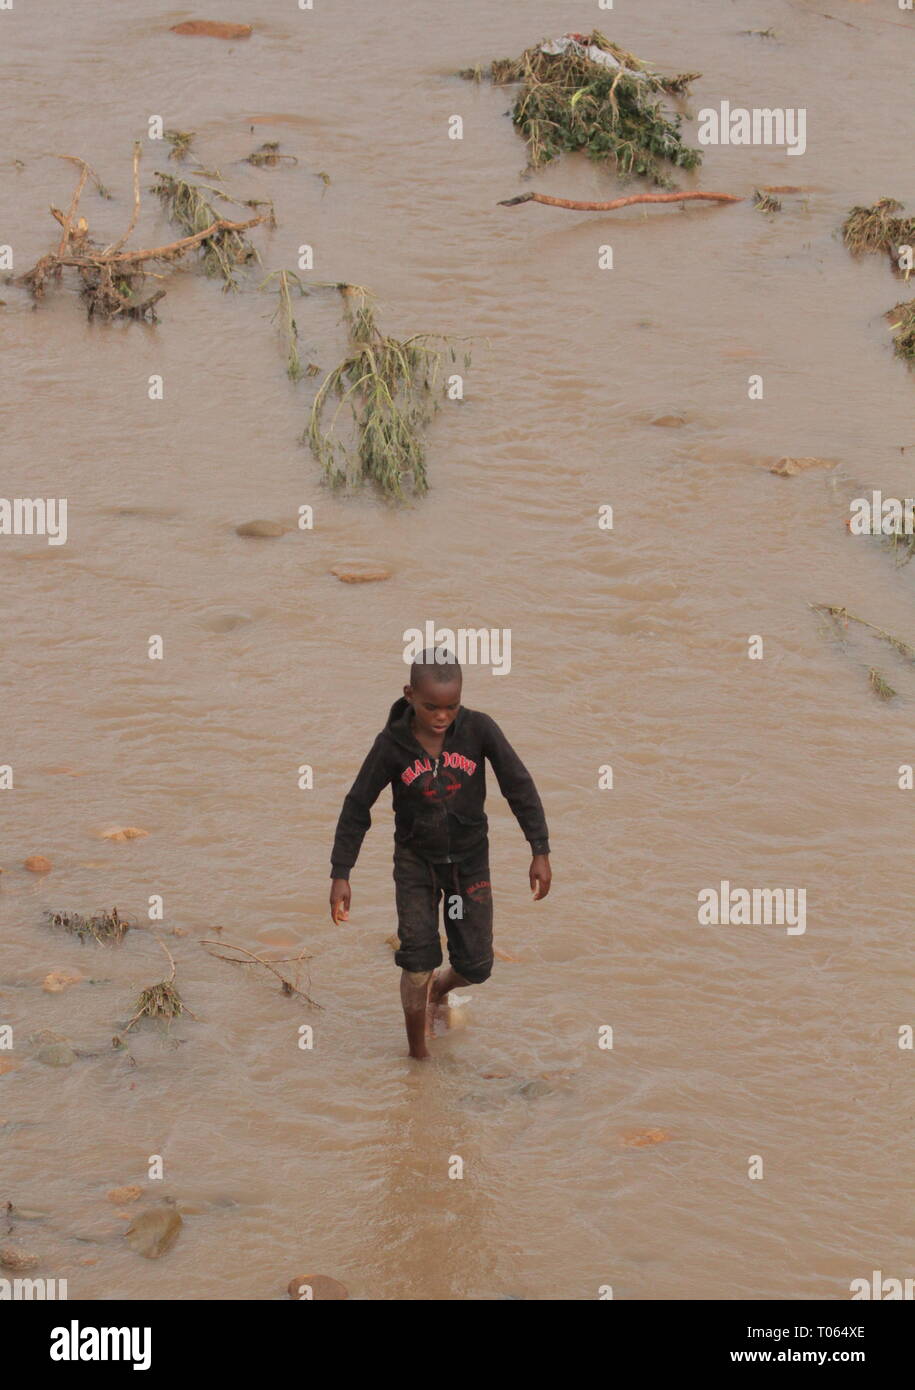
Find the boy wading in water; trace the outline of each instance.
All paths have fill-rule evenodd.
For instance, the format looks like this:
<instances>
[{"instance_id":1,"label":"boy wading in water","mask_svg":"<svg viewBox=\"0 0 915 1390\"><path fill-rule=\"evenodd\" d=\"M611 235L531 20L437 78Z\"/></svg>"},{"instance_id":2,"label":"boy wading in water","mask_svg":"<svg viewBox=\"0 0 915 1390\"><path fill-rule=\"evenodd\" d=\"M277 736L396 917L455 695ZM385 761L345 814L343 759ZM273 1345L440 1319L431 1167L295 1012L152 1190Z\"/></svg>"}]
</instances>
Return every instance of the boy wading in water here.
<instances>
[{"instance_id":1,"label":"boy wading in water","mask_svg":"<svg viewBox=\"0 0 915 1390\"><path fill-rule=\"evenodd\" d=\"M334 923L348 920L351 897L349 875L371 822L371 808L385 785L392 785L395 816L393 872L400 944L394 960L401 969L401 994L411 1057L427 1059L428 1019L453 988L485 981L493 969L492 908L485 798L485 759L493 766L499 785L531 846L530 883L535 901L546 897L551 883L548 831L541 801L532 778L496 723L487 715L461 706L462 672L450 653L428 650L411 668L409 683L391 709L386 726L376 738L344 803L338 820L332 855L330 906ZM442 959L437 909L442 895L450 966L438 972Z\"/></svg>"}]
</instances>

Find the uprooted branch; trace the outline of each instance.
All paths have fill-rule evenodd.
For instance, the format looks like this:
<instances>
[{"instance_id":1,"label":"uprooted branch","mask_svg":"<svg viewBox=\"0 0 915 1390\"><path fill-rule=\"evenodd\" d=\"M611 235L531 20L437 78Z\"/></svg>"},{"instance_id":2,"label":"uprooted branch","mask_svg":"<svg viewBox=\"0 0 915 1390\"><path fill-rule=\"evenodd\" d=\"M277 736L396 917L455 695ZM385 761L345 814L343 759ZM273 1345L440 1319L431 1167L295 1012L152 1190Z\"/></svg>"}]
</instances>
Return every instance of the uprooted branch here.
<instances>
[{"instance_id":1,"label":"uprooted branch","mask_svg":"<svg viewBox=\"0 0 915 1390\"><path fill-rule=\"evenodd\" d=\"M164 1018L168 1025L175 1018L186 1012L197 1021L196 1016L186 1005L174 984L176 973L176 966L173 956L163 941L157 935L156 940L170 964L170 974L167 980L161 981L143 990L138 997L135 1006L135 1013L126 1026L123 1033L116 1041L122 1044L123 1038L142 1017Z\"/></svg>"},{"instance_id":2,"label":"uprooted branch","mask_svg":"<svg viewBox=\"0 0 915 1390\"><path fill-rule=\"evenodd\" d=\"M915 664L915 649L911 645L888 631L869 621L848 612L847 608L836 605L813 603L808 606L823 617L844 646L849 623L853 623L863 628L888 645L908 663ZM874 692L882 701L892 699L897 693L889 684L881 672L876 667L870 666L868 672L869 685Z\"/></svg>"},{"instance_id":3,"label":"uprooted branch","mask_svg":"<svg viewBox=\"0 0 915 1390\"><path fill-rule=\"evenodd\" d=\"M645 193L618 198L607 202L595 202L563 199L537 193L528 193L506 200L500 201L499 206L513 206L528 202L534 202L579 211L612 211L629 205L648 203L658 204L696 200L703 200L727 203L744 200L740 196L714 192L692 191L690 192Z\"/></svg>"},{"instance_id":4,"label":"uprooted branch","mask_svg":"<svg viewBox=\"0 0 915 1390\"><path fill-rule=\"evenodd\" d=\"M48 280L61 280L64 268L76 268L81 282L81 293L87 302L89 317L155 319L154 305L166 294L162 288L146 293L146 278L163 278L147 267L149 263L170 264L194 249L205 245L207 252L218 246L220 258L250 256L250 244L240 233L268 219L266 213L239 223L213 216L207 225L182 238L157 247L130 251L122 249L136 228L140 210L139 160L141 147L136 142L133 154L133 207L128 227L121 236L104 248L90 239L88 221L78 214L80 199L90 176L99 188L98 179L86 162L73 156L58 156L78 165L80 173L67 213L51 206L51 214L63 229L57 250L42 256L30 270L17 278L38 302L43 298Z\"/></svg>"},{"instance_id":5,"label":"uprooted branch","mask_svg":"<svg viewBox=\"0 0 915 1390\"><path fill-rule=\"evenodd\" d=\"M323 1008L298 986L298 969L295 973L296 984L289 981L282 972L275 967L279 964L294 963L297 967L304 960L310 958L303 949L297 957L280 959L276 961L270 961L243 947L227 942L204 939L201 944L208 947L223 946L230 950L239 952L244 959L222 954L217 951L210 951L211 955L231 963L243 965L255 964L265 967L281 981L282 993L286 995L296 995L315 1007Z\"/></svg>"}]
</instances>

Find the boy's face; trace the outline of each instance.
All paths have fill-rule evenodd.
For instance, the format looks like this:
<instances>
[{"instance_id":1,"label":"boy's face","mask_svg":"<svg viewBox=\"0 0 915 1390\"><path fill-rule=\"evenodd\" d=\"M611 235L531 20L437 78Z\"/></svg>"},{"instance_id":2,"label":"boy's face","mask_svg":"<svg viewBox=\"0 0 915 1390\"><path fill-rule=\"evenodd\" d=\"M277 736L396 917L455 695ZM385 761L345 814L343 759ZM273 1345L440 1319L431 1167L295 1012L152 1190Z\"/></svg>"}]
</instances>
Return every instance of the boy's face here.
<instances>
[{"instance_id":1,"label":"boy's face","mask_svg":"<svg viewBox=\"0 0 915 1390\"><path fill-rule=\"evenodd\" d=\"M412 707L417 728L431 736L442 734L454 720L460 706L462 683L460 679L450 680L446 683L439 683L431 679L423 679L417 684L404 686L404 695Z\"/></svg>"}]
</instances>

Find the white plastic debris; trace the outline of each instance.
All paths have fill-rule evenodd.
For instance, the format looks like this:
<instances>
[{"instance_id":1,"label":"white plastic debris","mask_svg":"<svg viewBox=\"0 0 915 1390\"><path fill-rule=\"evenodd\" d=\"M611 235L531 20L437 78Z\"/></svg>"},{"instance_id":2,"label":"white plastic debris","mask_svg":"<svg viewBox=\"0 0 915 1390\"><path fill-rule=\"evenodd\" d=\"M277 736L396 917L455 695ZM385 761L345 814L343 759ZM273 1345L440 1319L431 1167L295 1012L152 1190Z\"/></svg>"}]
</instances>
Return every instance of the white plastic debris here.
<instances>
[{"instance_id":1,"label":"white plastic debris","mask_svg":"<svg viewBox=\"0 0 915 1390\"><path fill-rule=\"evenodd\" d=\"M551 56L559 55L570 50L610 69L618 69L623 66L611 53L596 46L583 43L574 34L568 34L541 45L540 51ZM636 71L631 74L638 77L645 75ZM626 68L627 72L633 71Z\"/></svg>"}]
</instances>

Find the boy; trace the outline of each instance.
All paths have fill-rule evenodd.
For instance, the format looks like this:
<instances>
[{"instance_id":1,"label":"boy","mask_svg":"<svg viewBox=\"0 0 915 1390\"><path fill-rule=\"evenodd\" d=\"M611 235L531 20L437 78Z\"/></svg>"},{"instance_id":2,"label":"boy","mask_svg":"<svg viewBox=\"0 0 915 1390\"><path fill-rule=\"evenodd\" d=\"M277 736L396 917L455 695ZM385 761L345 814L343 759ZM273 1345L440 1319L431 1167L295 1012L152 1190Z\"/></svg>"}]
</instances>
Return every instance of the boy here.
<instances>
[{"instance_id":1,"label":"boy","mask_svg":"<svg viewBox=\"0 0 915 1390\"><path fill-rule=\"evenodd\" d=\"M349 875L371 822L370 810L385 785L392 785L395 816L394 880L400 945L394 960L401 969L401 992L410 1056L424 1061L427 1057L427 1016L455 987L485 982L492 970L492 897L489 877L484 758L490 759L501 789L531 846L530 883L535 901L546 897L551 883L548 832L541 801L531 776L494 721L487 715L461 706L462 671L450 653L429 649L411 667L409 683L391 709L385 729L376 738L344 803L338 821L332 854L330 906L334 923L347 920L351 899ZM443 893L450 967L436 974L442 959L438 925L438 902Z\"/></svg>"}]
</instances>

